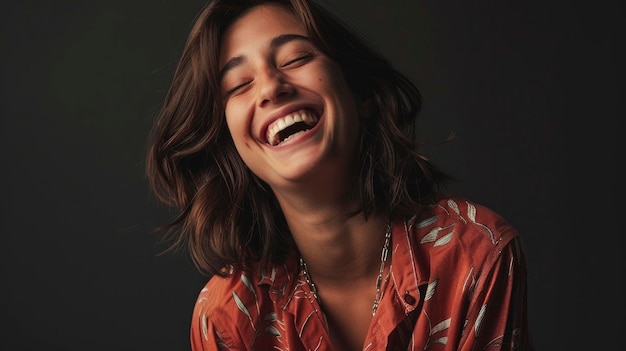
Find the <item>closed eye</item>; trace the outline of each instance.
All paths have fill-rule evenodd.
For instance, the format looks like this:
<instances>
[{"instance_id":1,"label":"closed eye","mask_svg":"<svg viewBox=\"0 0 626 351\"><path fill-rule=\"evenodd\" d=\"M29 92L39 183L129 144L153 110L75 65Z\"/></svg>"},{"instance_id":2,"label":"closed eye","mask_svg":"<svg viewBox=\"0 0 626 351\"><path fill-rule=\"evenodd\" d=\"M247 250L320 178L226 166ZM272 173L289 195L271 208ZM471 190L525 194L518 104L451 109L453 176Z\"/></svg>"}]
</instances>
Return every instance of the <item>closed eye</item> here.
<instances>
[{"instance_id":1,"label":"closed eye","mask_svg":"<svg viewBox=\"0 0 626 351\"><path fill-rule=\"evenodd\" d=\"M252 81L248 81L234 87L230 89L225 92L224 97L225 99L232 95L249 84Z\"/></svg>"},{"instance_id":2,"label":"closed eye","mask_svg":"<svg viewBox=\"0 0 626 351\"><path fill-rule=\"evenodd\" d=\"M284 63L281 67L290 67L296 66L296 67L310 61L315 57L315 53L306 53Z\"/></svg>"}]
</instances>

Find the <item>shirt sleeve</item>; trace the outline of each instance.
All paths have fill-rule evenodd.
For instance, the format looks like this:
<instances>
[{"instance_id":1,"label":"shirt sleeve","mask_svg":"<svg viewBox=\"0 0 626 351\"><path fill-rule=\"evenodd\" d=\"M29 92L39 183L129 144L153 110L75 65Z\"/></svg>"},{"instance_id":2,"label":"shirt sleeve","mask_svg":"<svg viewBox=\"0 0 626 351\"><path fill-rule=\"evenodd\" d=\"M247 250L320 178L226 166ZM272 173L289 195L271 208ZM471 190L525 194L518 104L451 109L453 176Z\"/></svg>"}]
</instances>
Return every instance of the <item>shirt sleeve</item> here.
<instances>
[{"instance_id":1,"label":"shirt sleeve","mask_svg":"<svg viewBox=\"0 0 626 351\"><path fill-rule=\"evenodd\" d=\"M461 350L498 350L535 351L528 326L527 311L527 271L525 254L519 236L506 244L498 254L491 261L487 261L483 277L474 294L471 302L466 326L464 330L464 341L461 346Z\"/></svg>"},{"instance_id":2,"label":"shirt sleeve","mask_svg":"<svg viewBox=\"0 0 626 351\"><path fill-rule=\"evenodd\" d=\"M198 351L239 350L246 350L237 333L234 327L235 323L229 320L229 314L209 309L205 295L209 292L204 289L199 298L194 308L190 331L191 351ZM229 326L234 328L230 331Z\"/></svg>"}]
</instances>

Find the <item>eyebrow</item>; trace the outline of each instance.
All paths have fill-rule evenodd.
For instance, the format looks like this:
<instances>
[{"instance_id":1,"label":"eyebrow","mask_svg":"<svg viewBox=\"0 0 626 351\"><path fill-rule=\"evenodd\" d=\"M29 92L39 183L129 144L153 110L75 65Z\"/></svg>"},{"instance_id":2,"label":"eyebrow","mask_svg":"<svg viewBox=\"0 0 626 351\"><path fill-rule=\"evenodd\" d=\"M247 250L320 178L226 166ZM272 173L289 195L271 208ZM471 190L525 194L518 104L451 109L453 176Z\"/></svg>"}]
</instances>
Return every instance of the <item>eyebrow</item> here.
<instances>
[{"instance_id":1,"label":"eyebrow","mask_svg":"<svg viewBox=\"0 0 626 351\"><path fill-rule=\"evenodd\" d=\"M309 38L305 36L297 34L284 34L273 38L270 42L270 48L275 49L287 43L292 41L299 40L310 42ZM220 69L218 77L219 81L221 81L226 73L236 67L240 65L244 62L244 56L235 56L226 62L224 66Z\"/></svg>"}]
</instances>

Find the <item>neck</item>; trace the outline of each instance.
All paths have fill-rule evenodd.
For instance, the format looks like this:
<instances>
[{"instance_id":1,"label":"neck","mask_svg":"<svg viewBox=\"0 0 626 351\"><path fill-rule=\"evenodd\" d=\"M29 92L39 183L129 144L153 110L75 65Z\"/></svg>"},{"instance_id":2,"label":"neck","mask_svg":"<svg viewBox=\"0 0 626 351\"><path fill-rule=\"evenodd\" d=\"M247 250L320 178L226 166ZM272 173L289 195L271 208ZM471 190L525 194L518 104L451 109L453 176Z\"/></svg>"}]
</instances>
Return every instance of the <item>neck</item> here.
<instances>
[{"instance_id":1,"label":"neck","mask_svg":"<svg viewBox=\"0 0 626 351\"><path fill-rule=\"evenodd\" d=\"M350 188L346 184L328 181L328 184L314 186L273 187L273 191L279 203L300 254L307 264L309 271L318 285L342 286L346 284L354 284L364 280L368 282L378 274L381 251L383 246L388 217L384 213L373 214L366 219L362 214L351 215L355 208L346 189Z\"/></svg>"},{"instance_id":2,"label":"neck","mask_svg":"<svg viewBox=\"0 0 626 351\"><path fill-rule=\"evenodd\" d=\"M387 223L387 218L383 216L374 216L366 221L360 215L331 225L306 227L300 223L294 226L300 230L291 230L302 257L307 264L308 271L317 284L321 286L330 286L338 288L362 283L370 285L379 273L381 260L381 252L384 246Z\"/></svg>"},{"instance_id":3,"label":"neck","mask_svg":"<svg viewBox=\"0 0 626 351\"><path fill-rule=\"evenodd\" d=\"M378 307L382 290L383 278L386 268L386 264L389 257L391 236L392 232L392 224L390 221L387 225L384 237L384 242L381 251L380 260L374 286L374 296L371 313L375 315ZM353 288L364 292L370 290L372 286L367 287L367 278L364 282L362 278L366 277L370 274L365 274L356 278L361 282L354 284L353 279L349 285L347 290L344 286L346 284L337 284L335 280L329 280L328 285L325 279L323 286L329 288L323 290L324 296L339 296ZM314 282L312 275L305 260L301 256L300 261L300 267L315 299L322 305L322 299L318 289L319 285ZM345 277L339 281L346 281ZM368 295L368 293L360 296L362 297Z\"/></svg>"}]
</instances>

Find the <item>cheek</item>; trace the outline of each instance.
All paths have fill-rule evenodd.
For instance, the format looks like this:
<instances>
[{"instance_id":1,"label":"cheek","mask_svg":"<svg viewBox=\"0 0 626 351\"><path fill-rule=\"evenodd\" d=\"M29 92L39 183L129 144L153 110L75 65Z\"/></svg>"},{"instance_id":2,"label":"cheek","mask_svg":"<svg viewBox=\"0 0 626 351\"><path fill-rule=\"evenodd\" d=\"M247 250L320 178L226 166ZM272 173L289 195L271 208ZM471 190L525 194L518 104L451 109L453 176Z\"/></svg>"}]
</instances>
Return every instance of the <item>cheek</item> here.
<instances>
[{"instance_id":1,"label":"cheek","mask_svg":"<svg viewBox=\"0 0 626 351\"><path fill-rule=\"evenodd\" d=\"M243 110L235 105L227 104L225 111L225 117L228 128L233 139L237 144L237 140L246 134L246 120L245 115Z\"/></svg>"},{"instance_id":2,"label":"cheek","mask_svg":"<svg viewBox=\"0 0 626 351\"><path fill-rule=\"evenodd\" d=\"M326 77L319 82L325 87L325 90L333 92L334 98L338 105L337 108L343 112L344 117L351 118L358 118L358 110L356 100L354 95L347 83L342 77L341 73L337 73L337 75L333 77Z\"/></svg>"},{"instance_id":3,"label":"cheek","mask_svg":"<svg viewBox=\"0 0 626 351\"><path fill-rule=\"evenodd\" d=\"M227 108L225 113L226 123L230 134L239 155L243 158L245 163L249 163L245 159L248 151L252 149L250 142L252 138L249 127L248 120L244 111L240 111Z\"/></svg>"},{"instance_id":4,"label":"cheek","mask_svg":"<svg viewBox=\"0 0 626 351\"><path fill-rule=\"evenodd\" d=\"M352 101L353 95L346 82L342 71L335 63L329 63L325 65L321 71L325 74L318 76L316 80L321 90L329 92L333 92L336 96L345 101L346 97Z\"/></svg>"},{"instance_id":5,"label":"cheek","mask_svg":"<svg viewBox=\"0 0 626 351\"><path fill-rule=\"evenodd\" d=\"M237 137L238 133L236 129L236 128L238 124L231 118L229 113L226 113L225 117L226 119L226 124L229 132L234 142L237 143Z\"/></svg>"}]
</instances>

